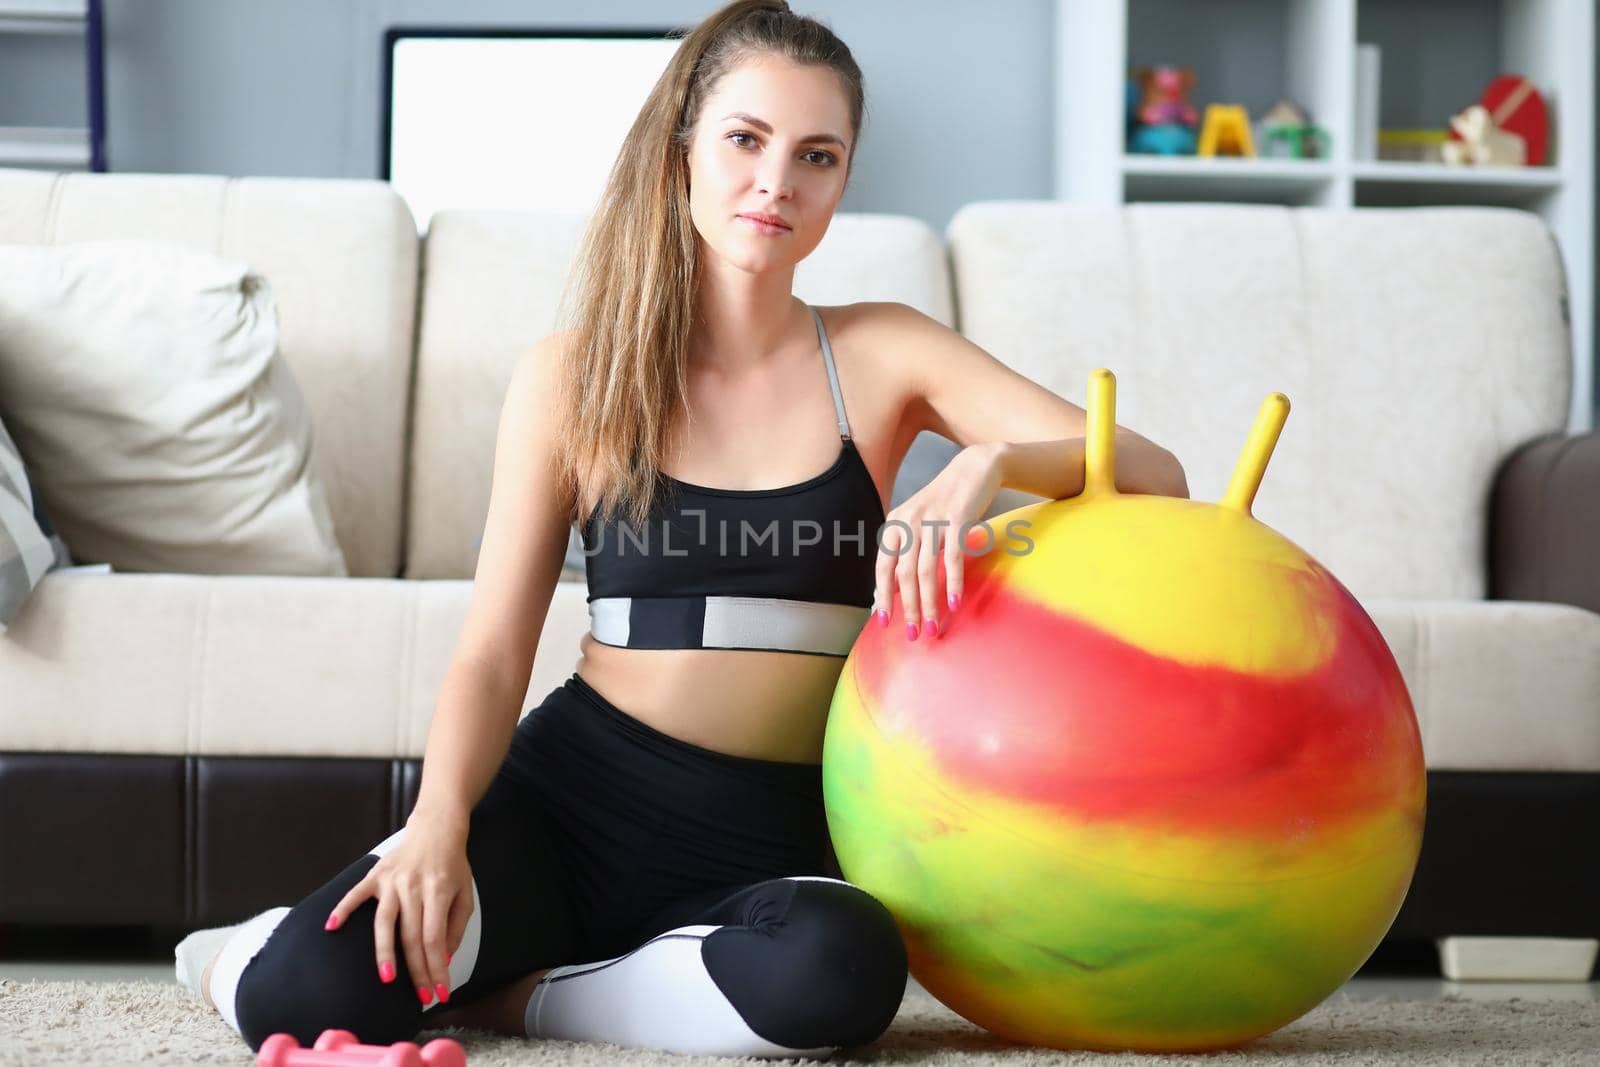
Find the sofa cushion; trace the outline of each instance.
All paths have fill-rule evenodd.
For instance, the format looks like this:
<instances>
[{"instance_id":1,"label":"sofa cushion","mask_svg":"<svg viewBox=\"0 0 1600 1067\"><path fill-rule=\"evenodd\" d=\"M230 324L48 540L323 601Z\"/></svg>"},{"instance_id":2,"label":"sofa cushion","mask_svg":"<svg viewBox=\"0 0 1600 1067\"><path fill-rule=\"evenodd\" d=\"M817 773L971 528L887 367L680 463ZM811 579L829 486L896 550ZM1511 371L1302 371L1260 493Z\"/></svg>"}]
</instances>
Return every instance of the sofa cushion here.
<instances>
[{"instance_id":1,"label":"sofa cushion","mask_svg":"<svg viewBox=\"0 0 1600 1067\"><path fill-rule=\"evenodd\" d=\"M1252 511L1258 518L1309 551L1360 597L1478 599L1485 596L1489 492L1495 470L1517 445L1566 426L1573 377L1562 260L1545 224L1534 214L1508 209L1452 207L1334 211L1255 205L1140 204L1109 210L1048 201L966 204L951 220L948 235L964 334L1021 373L1084 407L1089 373L1103 365L1118 375L1117 420L1172 450L1184 464L1194 499L1220 500L1265 395L1282 390L1293 405Z\"/></svg>"},{"instance_id":2,"label":"sofa cushion","mask_svg":"<svg viewBox=\"0 0 1600 1067\"><path fill-rule=\"evenodd\" d=\"M417 227L404 202L388 183L376 180L105 173L57 173L0 167L0 243L66 244L111 238L171 241L247 263L271 282L281 315L280 348L312 411L317 466L351 575L395 577L400 569L407 426L419 243Z\"/></svg>"},{"instance_id":3,"label":"sofa cushion","mask_svg":"<svg viewBox=\"0 0 1600 1067\"><path fill-rule=\"evenodd\" d=\"M47 575L0 648L0 677L6 684L6 713L0 716L0 751L391 758L419 758L471 595L471 582L147 575L80 576L60 570ZM1375 600L1362 603L1395 656L1417 712L1427 766L1434 771L1600 771L1600 617L1577 607L1545 603ZM582 583L558 582L521 706L506 713L522 715L574 672L589 621Z\"/></svg>"},{"instance_id":4,"label":"sofa cushion","mask_svg":"<svg viewBox=\"0 0 1600 1067\"><path fill-rule=\"evenodd\" d=\"M4 633L33 589L49 570L70 561L63 542L42 524L36 512L38 501L29 484L20 452L0 420L0 634Z\"/></svg>"},{"instance_id":5,"label":"sofa cushion","mask_svg":"<svg viewBox=\"0 0 1600 1067\"><path fill-rule=\"evenodd\" d=\"M0 752L63 751L134 754L255 755L296 757L419 758L471 598L471 581L155 574L81 574L69 569L48 573L0 646ZM507 714L520 716L573 674L589 617L582 583L559 582L537 647L526 696Z\"/></svg>"},{"instance_id":6,"label":"sofa cushion","mask_svg":"<svg viewBox=\"0 0 1600 1067\"><path fill-rule=\"evenodd\" d=\"M1469 771L1600 772L1600 634L1600 615L1571 605L1536 602L1375 598L1361 601L1399 664L1418 719L1427 767L1434 770Z\"/></svg>"},{"instance_id":7,"label":"sofa cushion","mask_svg":"<svg viewBox=\"0 0 1600 1067\"><path fill-rule=\"evenodd\" d=\"M312 424L298 385L278 351L277 312L269 283L244 264L170 242L95 241L63 246L0 244L0 413L30 458L38 489L75 556L122 570L222 574L347 574L323 490L312 463Z\"/></svg>"},{"instance_id":8,"label":"sofa cushion","mask_svg":"<svg viewBox=\"0 0 1600 1067\"><path fill-rule=\"evenodd\" d=\"M407 513L407 556L404 575L413 578L464 578L473 576L488 503L498 415L516 356L555 329L557 304L587 220L584 216L508 211L442 211L433 216L424 247L423 292L418 344L415 425L411 444L413 482ZM837 214L822 242L796 269L793 291L802 299L821 306L882 299L907 303L951 326L955 319L944 251L933 228L919 220L887 215ZM583 561L575 534L569 537L567 575L582 576ZM925 447L914 446L909 467L922 472Z\"/></svg>"}]
</instances>

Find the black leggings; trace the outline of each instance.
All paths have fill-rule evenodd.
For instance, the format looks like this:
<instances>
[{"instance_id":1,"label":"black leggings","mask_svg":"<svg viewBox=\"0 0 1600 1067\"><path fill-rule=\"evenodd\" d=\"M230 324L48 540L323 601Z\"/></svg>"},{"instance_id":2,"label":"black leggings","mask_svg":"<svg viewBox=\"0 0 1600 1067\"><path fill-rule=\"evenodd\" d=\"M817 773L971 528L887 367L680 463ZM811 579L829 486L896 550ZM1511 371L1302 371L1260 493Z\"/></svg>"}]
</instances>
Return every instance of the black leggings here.
<instances>
[{"instance_id":1,"label":"black leggings","mask_svg":"<svg viewBox=\"0 0 1600 1067\"><path fill-rule=\"evenodd\" d=\"M575 674L524 716L492 785L471 813L466 855L473 875L474 911L450 965L450 1004L421 1005L402 953L397 951L395 982L384 984L377 977L373 931L377 900L366 900L331 934L322 925L334 905L406 832L398 831L281 916L240 973L234 1003L238 1030L254 1050L272 1032L286 1031L308 1046L326 1028L350 1029L366 1044L409 1040L428 1025L428 1011L468 1004L537 970L555 968L538 986L526 1012L529 1036L598 1039L678 1051L734 1055L817 1055L875 1040L896 1015L906 984L906 952L893 918L875 897L837 877L823 812L820 766L742 758L708 750L663 733L619 710Z\"/></svg>"}]
</instances>

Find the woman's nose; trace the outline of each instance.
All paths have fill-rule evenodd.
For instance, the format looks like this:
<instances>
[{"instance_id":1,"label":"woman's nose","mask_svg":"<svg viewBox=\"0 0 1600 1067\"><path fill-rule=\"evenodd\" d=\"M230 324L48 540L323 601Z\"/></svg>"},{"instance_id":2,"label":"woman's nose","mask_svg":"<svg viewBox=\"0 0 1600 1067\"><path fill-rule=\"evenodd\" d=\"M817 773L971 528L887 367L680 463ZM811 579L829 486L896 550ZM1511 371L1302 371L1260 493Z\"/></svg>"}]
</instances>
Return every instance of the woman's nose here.
<instances>
[{"instance_id":1,"label":"woman's nose","mask_svg":"<svg viewBox=\"0 0 1600 1067\"><path fill-rule=\"evenodd\" d=\"M788 164L784 162L767 163L758 176L758 182L764 192L786 197L792 191Z\"/></svg>"}]
</instances>

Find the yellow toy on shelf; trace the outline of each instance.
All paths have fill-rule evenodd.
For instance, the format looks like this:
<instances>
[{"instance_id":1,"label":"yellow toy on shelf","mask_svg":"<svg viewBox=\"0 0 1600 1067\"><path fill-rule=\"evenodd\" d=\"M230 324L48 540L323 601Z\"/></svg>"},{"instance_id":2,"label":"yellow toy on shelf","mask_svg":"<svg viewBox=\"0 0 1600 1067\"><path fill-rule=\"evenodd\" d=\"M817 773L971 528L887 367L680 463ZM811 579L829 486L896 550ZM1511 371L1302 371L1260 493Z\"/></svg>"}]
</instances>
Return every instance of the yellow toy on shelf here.
<instances>
[{"instance_id":1,"label":"yellow toy on shelf","mask_svg":"<svg viewBox=\"0 0 1600 1067\"><path fill-rule=\"evenodd\" d=\"M1246 108L1240 105L1208 104L1205 111L1196 154L1202 157L1213 157L1220 154L1252 157L1256 155Z\"/></svg>"}]
</instances>

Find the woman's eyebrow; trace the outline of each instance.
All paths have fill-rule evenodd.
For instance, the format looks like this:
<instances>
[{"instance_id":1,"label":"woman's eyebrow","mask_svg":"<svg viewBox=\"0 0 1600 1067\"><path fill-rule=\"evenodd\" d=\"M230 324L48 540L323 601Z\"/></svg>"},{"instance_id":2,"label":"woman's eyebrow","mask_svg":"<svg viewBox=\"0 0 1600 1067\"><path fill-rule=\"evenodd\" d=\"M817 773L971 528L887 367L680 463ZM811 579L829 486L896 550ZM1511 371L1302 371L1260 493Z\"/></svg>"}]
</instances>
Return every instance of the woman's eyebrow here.
<instances>
[{"instance_id":1,"label":"woman's eyebrow","mask_svg":"<svg viewBox=\"0 0 1600 1067\"><path fill-rule=\"evenodd\" d=\"M749 124L768 134L773 132L772 126L763 120L743 112L737 112L724 116L723 121L735 119ZM802 143L826 142L836 144L842 149L846 148L845 142L836 134L824 132L810 135L802 139Z\"/></svg>"}]
</instances>

